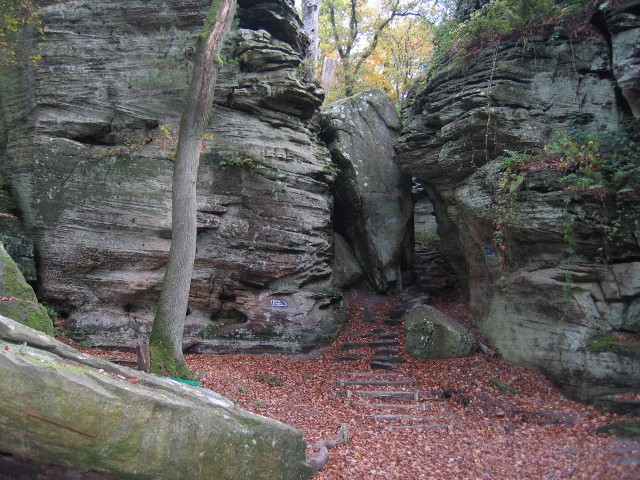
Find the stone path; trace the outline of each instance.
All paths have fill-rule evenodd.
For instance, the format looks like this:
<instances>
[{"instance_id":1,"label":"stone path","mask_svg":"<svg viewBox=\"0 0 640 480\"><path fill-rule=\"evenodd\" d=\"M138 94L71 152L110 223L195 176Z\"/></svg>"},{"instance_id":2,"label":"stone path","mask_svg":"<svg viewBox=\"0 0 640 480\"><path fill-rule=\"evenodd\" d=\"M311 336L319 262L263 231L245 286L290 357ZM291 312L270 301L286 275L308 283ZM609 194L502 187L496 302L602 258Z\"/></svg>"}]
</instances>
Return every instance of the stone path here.
<instances>
[{"instance_id":1,"label":"stone path","mask_svg":"<svg viewBox=\"0 0 640 480\"><path fill-rule=\"evenodd\" d=\"M451 425L440 420L449 416L446 400L451 396L441 391L426 391L420 382L408 375L397 370L397 366L406 362L404 347L404 336L402 316L406 311L401 307L391 310L386 318L371 319L371 328L363 333L354 331L348 334L348 339L340 346L344 352L333 359L347 362L367 359L369 366L366 370L341 373L336 383L336 395L344 399L353 408L359 410L362 415L374 420L376 427L387 428L428 430L435 429L452 429Z\"/></svg>"}]
</instances>

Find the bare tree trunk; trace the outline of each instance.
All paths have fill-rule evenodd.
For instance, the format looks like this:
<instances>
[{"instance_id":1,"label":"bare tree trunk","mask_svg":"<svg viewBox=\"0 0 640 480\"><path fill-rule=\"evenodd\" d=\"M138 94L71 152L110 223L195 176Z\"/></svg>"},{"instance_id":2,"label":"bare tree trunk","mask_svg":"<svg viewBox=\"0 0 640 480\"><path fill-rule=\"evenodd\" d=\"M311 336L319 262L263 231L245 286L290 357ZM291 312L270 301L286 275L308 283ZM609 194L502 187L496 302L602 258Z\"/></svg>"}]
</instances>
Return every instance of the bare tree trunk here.
<instances>
[{"instance_id":1,"label":"bare tree trunk","mask_svg":"<svg viewBox=\"0 0 640 480\"><path fill-rule=\"evenodd\" d=\"M306 61L311 75L315 78L319 46L319 34L318 30L320 7L321 0L302 0L302 15L303 27L309 38L310 43L307 49Z\"/></svg>"},{"instance_id":2,"label":"bare tree trunk","mask_svg":"<svg viewBox=\"0 0 640 480\"><path fill-rule=\"evenodd\" d=\"M194 61L193 75L180 125L178 142L173 174L172 195L172 240L162 289L153 324L150 342L151 370L155 372L160 372L173 376L188 376L190 372L185 364L181 346L196 248L196 184L198 167L204 133L209 121L219 66L219 51L229 32L236 8L236 0L213 0L204 27L198 38Z\"/></svg>"},{"instance_id":3,"label":"bare tree trunk","mask_svg":"<svg viewBox=\"0 0 640 480\"><path fill-rule=\"evenodd\" d=\"M327 91L334 86L336 82L335 73L337 61L335 58L328 57L324 57L323 62L321 79L320 84L323 89Z\"/></svg>"}]
</instances>

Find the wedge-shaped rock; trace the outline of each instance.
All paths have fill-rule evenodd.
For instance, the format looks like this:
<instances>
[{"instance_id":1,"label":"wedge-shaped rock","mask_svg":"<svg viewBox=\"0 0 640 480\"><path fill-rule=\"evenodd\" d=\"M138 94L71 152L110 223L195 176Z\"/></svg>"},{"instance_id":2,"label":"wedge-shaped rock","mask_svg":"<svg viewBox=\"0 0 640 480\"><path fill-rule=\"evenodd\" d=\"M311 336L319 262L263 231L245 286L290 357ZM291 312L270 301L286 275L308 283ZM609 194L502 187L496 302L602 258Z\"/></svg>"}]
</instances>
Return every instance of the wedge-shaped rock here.
<instances>
[{"instance_id":1,"label":"wedge-shaped rock","mask_svg":"<svg viewBox=\"0 0 640 480\"><path fill-rule=\"evenodd\" d=\"M203 388L195 388L116 365L84 354L39 332L0 316L0 451L35 460L86 470L104 471L121 478L156 479L307 479L312 472L305 459L306 444L297 430L273 420L237 409L228 399Z\"/></svg>"}]
</instances>

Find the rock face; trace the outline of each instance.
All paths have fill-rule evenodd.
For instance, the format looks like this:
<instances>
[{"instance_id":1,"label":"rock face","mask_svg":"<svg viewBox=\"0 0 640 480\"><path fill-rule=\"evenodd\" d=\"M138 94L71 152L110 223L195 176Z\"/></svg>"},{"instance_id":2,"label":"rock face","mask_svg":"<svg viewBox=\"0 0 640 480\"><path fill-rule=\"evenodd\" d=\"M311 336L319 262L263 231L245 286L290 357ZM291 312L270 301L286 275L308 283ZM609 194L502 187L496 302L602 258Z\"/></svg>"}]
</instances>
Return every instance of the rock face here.
<instances>
[{"instance_id":1,"label":"rock face","mask_svg":"<svg viewBox=\"0 0 640 480\"><path fill-rule=\"evenodd\" d=\"M229 400L203 388L189 387L169 379L163 379L83 354L47 336L0 316L0 427L3 433L0 439L0 451L42 462L66 465L78 470L95 470L105 472L117 478L161 479L307 479L313 472L305 459L306 444L297 430L273 420L237 409Z\"/></svg>"},{"instance_id":2,"label":"rock face","mask_svg":"<svg viewBox=\"0 0 640 480\"><path fill-rule=\"evenodd\" d=\"M604 2L600 12L600 19L604 24L604 28L609 37L612 47L612 70L621 93L635 118L640 118L640 60L638 52L640 51L640 16L638 12L639 5L637 1L629 1L609 9Z\"/></svg>"},{"instance_id":3,"label":"rock face","mask_svg":"<svg viewBox=\"0 0 640 480\"><path fill-rule=\"evenodd\" d=\"M15 200L6 189L0 187L0 243L2 243L10 257L15 261L27 281L31 284L35 284L37 277L35 263L33 243L22 223L16 215L19 213Z\"/></svg>"},{"instance_id":4,"label":"rock face","mask_svg":"<svg viewBox=\"0 0 640 480\"><path fill-rule=\"evenodd\" d=\"M400 132L401 124L392 101L383 91L377 90L354 96L335 103L323 112L324 134L334 162L341 171L334 186L335 195L336 229L347 241L352 248L370 283L381 293L398 291L402 288L400 268L406 264L412 250L413 232L409 227L412 216L412 202L410 196L410 179L401 173L398 167L393 161L393 146Z\"/></svg>"},{"instance_id":5,"label":"rock face","mask_svg":"<svg viewBox=\"0 0 640 480\"><path fill-rule=\"evenodd\" d=\"M32 288L27 282L16 264L0 242L0 314L35 329L50 335L54 333L53 324L44 307L40 305Z\"/></svg>"},{"instance_id":6,"label":"rock face","mask_svg":"<svg viewBox=\"0 0 640 480\"><path fill-rule=\"evenodd\" d=\"M422 183L434 205L442 249L449 263L455 268L470 297L472 321L508 359L542 370L568 394L580 400L590 401L602 395L640 390L640 365L637 354L637 317L638 313L637 260L640 253L640 211L632 193L613 207L588 193L566 202L560 179L568 172L543 166L515 172L508 178L502 163L504 150L524 152L544 146L554 131L578 129L587 133L619 129L631 107L615 94L618 85L609 64L618 53L610 51L607 42L572 43L561 41L551 44L545 40L531 42L526 49L506 43L473 59L463 72L452 65L444 67L413 97L409 122L397 146L397 161ZM510 195L505 196L502 181L516 182ZM507 218L501 244L496 243L496 233Z\"/></svg>"},{"instance_id":7,"label":"rock face","mask_svg":"<svg viewBox=\"0 0 640 480\"><path fill-rule=\"evenodd\" d=\"M341 289L346 288L355 284L363 277L363 273L362 269L349 245L343 237L339 233L334 233L334 254L333 277L333 281L336 286Z\"/></svg>"},{"instance_id":8,"label":"rock face","mask_svg":"<svg viewBox=\"0 0 640 480\"><path fill-rule=\"evenodd\" d=\"M43 56L38 65L4 71L0 84L0 172L17 201L18 215L34 238L39 267L39 294L65 314L70 328L86 331L93 345L129 345L148 334L170 244L170 196L173 153L191 64L189 54L210 3L204 0L184 0L172 2L150 1L50 2L43 7L45 36L28 38L33 52ZM316 338L334 334L342 309L341 299L330 283L332 256L332 173L327 149L318 141L315 115L322 100L321 92L303 80L298 20L289 1L239 1L238 24L226 44L211 123L201 159L198 184L198 244L185 335L200 338L199 351L225 351L238 349L296 351L316 344Z\"/></svg>"},{"instance_id":9,"label":"rock face","mask_svg":"<svg viewBox=\"0 0 640 480\"><path fill-rule=\"evenodd\" d=\"M477 343L470 331L453 319L436 309L427 305L416 306L404 316L405 342L405 350L412 356L425 359L454 358L470 355L478 349Z\"/></svg>"}]
</instances>

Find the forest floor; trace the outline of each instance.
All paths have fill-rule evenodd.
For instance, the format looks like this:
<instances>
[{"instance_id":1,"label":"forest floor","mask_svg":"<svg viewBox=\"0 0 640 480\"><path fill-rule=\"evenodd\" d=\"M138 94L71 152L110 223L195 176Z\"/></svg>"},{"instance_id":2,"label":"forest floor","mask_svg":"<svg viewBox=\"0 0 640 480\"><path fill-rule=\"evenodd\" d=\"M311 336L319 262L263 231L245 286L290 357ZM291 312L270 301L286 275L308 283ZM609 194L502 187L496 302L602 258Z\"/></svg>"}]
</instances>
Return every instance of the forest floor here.
<instances>
[{"instance_id":1,"label":"forest floor","mask_svg":"<svg viewBox=\"0 0 640 480\"><path fill-rule=\"evenodd\" d=\"M640 441L619 439L595 432L597 428L626 417L601 412L592 407L568 400L541 374L480 353L466 358L439 360L418 360L404 354L401 328L397 328L400 354L405 360L390 371L371 370L373 350L366 346L345 350L345 344L369 341L373 329L380 327L398 301L363 291L348 295L349 321L340 337L330 345L306 355L187 355L188 366L202 375L202 385L231 399L241 408L284 422L299 429L310 446L318 440L334 437L343 423L350 430L349 442L331 449L329 462L316 478L320 480L337 479L383 479L387 480L442 479L558 479L640 480ZM450 302L433 305L464 322L467 312L465 304ZM334 359L347 353L363 356L359 360L343 361ZM387 397L373 398L371 391L387 391Z\"/></svg>"}]
</instances>

